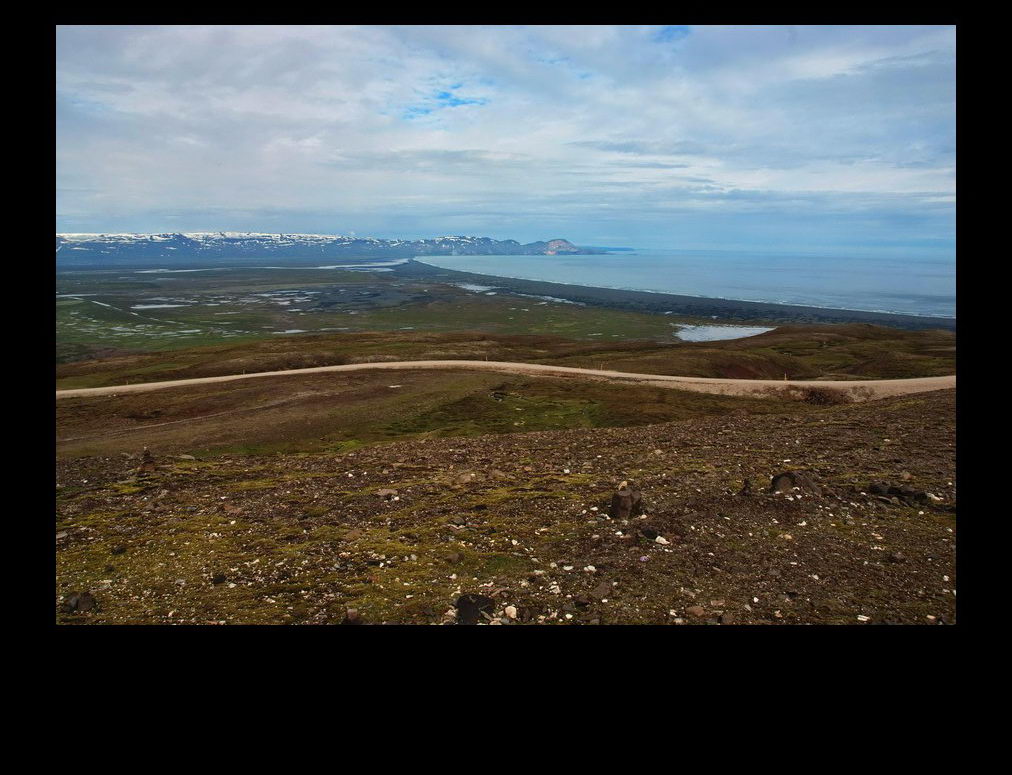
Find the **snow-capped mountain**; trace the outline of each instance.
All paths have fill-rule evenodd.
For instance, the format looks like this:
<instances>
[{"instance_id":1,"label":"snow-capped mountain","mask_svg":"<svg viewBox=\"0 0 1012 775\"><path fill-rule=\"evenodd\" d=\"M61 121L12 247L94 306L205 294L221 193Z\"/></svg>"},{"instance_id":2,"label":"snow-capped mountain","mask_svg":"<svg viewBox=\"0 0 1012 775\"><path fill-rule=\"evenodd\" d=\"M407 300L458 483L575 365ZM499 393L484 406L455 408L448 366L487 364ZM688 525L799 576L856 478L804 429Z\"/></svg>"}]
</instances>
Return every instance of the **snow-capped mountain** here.
<instances>
[{"instance_id":1,"label":"snow-capped mountain","mask_svg":"<svg viewBox=\"0 0 1012 775\"><path fill-rule=\"evenodd\" d=\"M390 240L330 235L221 232L200 232L194 233L142 234L56 234L57 262L106 260L120 263L138 259L251 258L287 258L296 259L409 257L419 255L543 255L596 253L600 251L580 248L563 239L521 244L514 240L497 241L486 237L451 236L423 240Z\"/></svg>"}]
</instances>

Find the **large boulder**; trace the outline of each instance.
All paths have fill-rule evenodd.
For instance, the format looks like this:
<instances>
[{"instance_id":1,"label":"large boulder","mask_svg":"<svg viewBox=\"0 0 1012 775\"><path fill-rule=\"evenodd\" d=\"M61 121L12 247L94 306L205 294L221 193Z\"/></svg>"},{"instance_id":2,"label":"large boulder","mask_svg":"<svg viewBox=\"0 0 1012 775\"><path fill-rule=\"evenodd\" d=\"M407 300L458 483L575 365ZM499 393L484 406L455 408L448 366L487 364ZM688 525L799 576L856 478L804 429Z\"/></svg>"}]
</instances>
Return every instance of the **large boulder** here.
<instances>
[{"instance_id":1,"label":"large boulder","mask_svg":"<svg viewBox=\"0 0 1012 775\"><path fill-rule=\"evenodd\" d=\"M459 597L455 604L457 611L457 623L465 625L477 624L480 619L486 619L482 616L483 612L490 617L495 607L495 602L491 597L475 594L466 594Z\"/></svg>"},{"instance_id":2,"label":"large boulder","mask_svg":"<svg viewBox=\"0 0 1012 775\"><path fill-rule=\"evenodd\" d=\"M87 612L91 611L97 607L97 601L89 591L83 592L75 592L68 595L63 604L63 610L67 613L74 613Z\"/></svg>"},{"instance_id":3,"label":"large boulder","mask_svg":"<svg viewBox=\"0 0 1012 775\"><path fill-rule=\"evenodd\" d=\"M770 492L791 493L797 488L801 492L821 497L821 489L810 475L802 471L793 470L784 472L773 476L771 481Z\"/></svg>"}]
</instances>

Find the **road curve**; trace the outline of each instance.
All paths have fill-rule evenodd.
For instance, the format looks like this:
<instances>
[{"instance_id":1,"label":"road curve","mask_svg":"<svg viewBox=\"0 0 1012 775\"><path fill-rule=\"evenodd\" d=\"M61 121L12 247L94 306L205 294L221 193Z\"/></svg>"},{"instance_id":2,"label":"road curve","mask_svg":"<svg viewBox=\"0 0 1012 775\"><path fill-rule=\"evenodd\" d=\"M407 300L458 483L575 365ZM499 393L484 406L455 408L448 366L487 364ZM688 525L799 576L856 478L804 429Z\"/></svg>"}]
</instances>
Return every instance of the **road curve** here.
<instances>
[{"instance_id":1,"label":"road curve","mask_svg":"<svg viewBox=\"0 0 1012 775\"><path fill-rule=\"evenodd\" d=\"M142 392L196 385L269 377L379 370L452 370L487 371L528 376L550 376L632 383L718 394L762 396L779 395L784 388L833 388L845 391L855 400L868 400L912 393L956 388L956 375L907 379L838 381L768 380L726 379L643 374L526 363L466 360L437 360L433 361L404 361L354 364L221 376L92 388L56 390L56 399Z\"/></svg>"}]
</instances>

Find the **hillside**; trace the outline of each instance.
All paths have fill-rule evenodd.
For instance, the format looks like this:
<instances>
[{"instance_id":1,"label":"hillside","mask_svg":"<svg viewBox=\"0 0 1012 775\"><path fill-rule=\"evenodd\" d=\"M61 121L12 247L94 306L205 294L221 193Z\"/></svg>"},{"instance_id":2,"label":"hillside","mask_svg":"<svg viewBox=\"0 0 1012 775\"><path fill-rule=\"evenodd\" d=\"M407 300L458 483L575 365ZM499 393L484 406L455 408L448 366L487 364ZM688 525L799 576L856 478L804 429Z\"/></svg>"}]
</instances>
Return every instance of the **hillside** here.
<instances>
[{"instance_id":1,"label":"hillside","mask_svg":"<svg viewBox=\"0 0 1012 775\"><path fill-rule=\"evenodd\" d=\"M746 411L632 428L584 429L398 442L340 453L221 457L207 461L155 452L150 462L121 455L57 461L57 606L61 623L417 623L729 624L950 623L955 622L955 392L939 392L789 414L748 415ZM610 499L623 479L642 492L644 515L608 519ZM770 494L770 477L789 468L808 472L821 491ZM751 492L738 494L747 478Z\"/></svg>"}]
</instances>

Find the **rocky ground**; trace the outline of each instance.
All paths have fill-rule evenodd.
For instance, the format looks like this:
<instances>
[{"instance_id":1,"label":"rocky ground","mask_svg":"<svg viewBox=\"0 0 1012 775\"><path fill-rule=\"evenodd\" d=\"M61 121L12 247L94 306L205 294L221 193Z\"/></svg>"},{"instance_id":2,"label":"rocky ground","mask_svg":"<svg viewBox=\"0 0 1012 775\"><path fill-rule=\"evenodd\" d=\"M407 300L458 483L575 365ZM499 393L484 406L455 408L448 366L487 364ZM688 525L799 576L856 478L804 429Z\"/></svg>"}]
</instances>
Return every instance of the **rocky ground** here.
<instances>
[{"instance_id":1,"label":"rocky ground","mask_svg":"<svg viewBox=\"0 0 1012 775\"><path fill-rule=\"evenodd\" d=\"M956 618L955 391L940 391L791 415L734 414L629 428L587 429L409 441L365 447L348 453L230 457L200 461L181 456L89 457L57 461L57 619L59 623L130 624L534 624L952 624ZM785 470L802 472L773 493L770 480Z\"/></svg>"}]
</instances>

